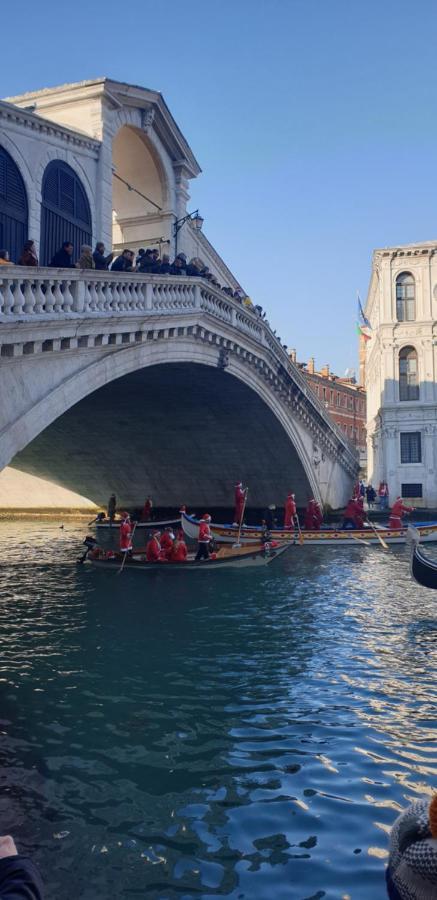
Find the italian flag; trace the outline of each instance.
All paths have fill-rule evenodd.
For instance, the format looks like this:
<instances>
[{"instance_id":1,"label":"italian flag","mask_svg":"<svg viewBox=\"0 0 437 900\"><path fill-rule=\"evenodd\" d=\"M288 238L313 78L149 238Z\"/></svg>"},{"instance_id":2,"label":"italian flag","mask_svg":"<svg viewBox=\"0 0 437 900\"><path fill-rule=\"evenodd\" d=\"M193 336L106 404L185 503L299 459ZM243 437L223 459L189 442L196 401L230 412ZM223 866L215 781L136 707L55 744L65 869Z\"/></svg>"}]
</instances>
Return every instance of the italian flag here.
<instances>
[{"instance_id":1,"label":"italian flag","mask_svg":"<svg viewBox=\"0 0 437 900\"><path fill-rule=\"evenodd\" d=\"M357 333L361 336L367 341L371 339L371 335L367 334L363 327L357 321L356 325Z\"/></svg>"}]
</instances>

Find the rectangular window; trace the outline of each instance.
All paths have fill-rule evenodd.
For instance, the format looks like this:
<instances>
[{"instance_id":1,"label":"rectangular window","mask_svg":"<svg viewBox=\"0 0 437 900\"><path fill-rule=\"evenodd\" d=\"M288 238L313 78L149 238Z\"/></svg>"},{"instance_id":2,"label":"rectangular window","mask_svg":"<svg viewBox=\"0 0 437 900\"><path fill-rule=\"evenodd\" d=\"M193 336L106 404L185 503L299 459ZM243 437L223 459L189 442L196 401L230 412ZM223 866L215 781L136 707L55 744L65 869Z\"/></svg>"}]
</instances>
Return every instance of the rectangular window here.
<instances>
[{"instance_id":1,"label":"rectangular window","mask_svg":"<svg viewBox=\"0 0 437 900\"><path fill-rule=\"evenodd\" d=\"M400 433L400 443L401 463L405 464L414 463L421 463L421 432L408 432L406 433Z\"/></svg>"},{"instance_id":2,"label":"rectangular window","mask_svg":"<svg viewBox=\"0 0 437 900\"><path fill-rule=\"evenodd\" d=\"M422 498L423 494L422 489L422 484L401 484L401 494L402 498Z\"/></svg>"},{"instance_id":3,"label":"rectangular window","mask_svg":"<svg viewBox=\"0 0 437 900\"><path fill-rule=\"evenodd\" d=\"M333 405L334 405L334 393L332 389L330 392L330 404Z\"/></svg>"},{"instance_id":4,"label":"rectangular window","mask_svg":"<svg viewBox=\"0 0 437 900\"><path fill-rule=\"evenodd\" d=\"M341 393L337 392L336 399L336 404L338 408L340 405L340 394Z\"/></svg>"}]
</instances>

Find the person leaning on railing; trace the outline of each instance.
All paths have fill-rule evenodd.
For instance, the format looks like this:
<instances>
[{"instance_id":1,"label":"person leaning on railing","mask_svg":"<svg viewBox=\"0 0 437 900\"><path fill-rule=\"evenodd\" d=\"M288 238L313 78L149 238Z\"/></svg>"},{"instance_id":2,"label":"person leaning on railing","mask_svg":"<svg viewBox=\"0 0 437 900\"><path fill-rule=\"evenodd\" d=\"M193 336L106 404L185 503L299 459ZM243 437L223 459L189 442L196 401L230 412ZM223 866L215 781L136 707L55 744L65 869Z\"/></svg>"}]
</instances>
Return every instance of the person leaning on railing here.
<instances>
[{"instance_id":1,"label":"person leaning on railing","mask_svg":"<svg viewBox=\"0 0 437 900\"><path fill-rule=\"evenodd\" d=\"M22 266L31 266L35 267L38 266L38 258L36 253L35 242L30 239L25 242L21 255L18 260L17 265Z\"/></svg>"},{"instance_id":2,"label":"person leaning on railing","mask_svg":"<svg viewBox=\"0 0 437 900\"><path fill-rule=\"evenodd\" d=\"M107 255L105 255L105 246L103 242L97 242L93 255L93 258L96 270L108 270L109 265L112 261L114 257L114 253L110 253Z\"/></svg>"},{"instance_id":3,"label":"person leaning on railing","mask_svg":"<svg viewBox=\"0 0 437 900\"><path fill-rule=\"evenodd\" d=\"M5 249L0 249L0 265L13 265L13 264L9 257L9 252Z\"/></svg>"},{"instance_id":4,"label":"person leaning on railing","mask_svg":"<svg viewBox=\"0 0 437 900\"><path fill-rule=\"evenodd\" d=\"M95 264L92 251L92 247L88 245L82 245L81 250L81 254L76 264L76 268L83 270L95 269Z\"/></svg>"}]
</instances>

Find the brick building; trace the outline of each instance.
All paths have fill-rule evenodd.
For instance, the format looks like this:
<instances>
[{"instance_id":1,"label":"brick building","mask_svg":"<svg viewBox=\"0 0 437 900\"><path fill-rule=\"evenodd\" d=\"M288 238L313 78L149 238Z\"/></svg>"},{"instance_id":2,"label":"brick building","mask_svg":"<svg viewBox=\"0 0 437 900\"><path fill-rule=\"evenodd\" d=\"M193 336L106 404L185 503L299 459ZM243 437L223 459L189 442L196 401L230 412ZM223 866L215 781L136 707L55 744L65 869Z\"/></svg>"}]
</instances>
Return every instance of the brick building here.
<instances>
[{"instance_id":1,"label":"brick building","mask_svg":"<svg viewBox=\"0 0 437 900\"><path fill-rule=\"evenodd\" d=\"M366 392L364 388L356 383L355 378L340 377L331 373L329 365L325 365L320 371L316 371L314 358L310 358L309 364L296 362L296 353L293 349L290 353L291 360L296 363L306 377L308 382L335 422L343 431L353 445L358 449L360 456L360 466L362 470L366 470L367 457L366 444Z\"/></svg>"}]
</instances>

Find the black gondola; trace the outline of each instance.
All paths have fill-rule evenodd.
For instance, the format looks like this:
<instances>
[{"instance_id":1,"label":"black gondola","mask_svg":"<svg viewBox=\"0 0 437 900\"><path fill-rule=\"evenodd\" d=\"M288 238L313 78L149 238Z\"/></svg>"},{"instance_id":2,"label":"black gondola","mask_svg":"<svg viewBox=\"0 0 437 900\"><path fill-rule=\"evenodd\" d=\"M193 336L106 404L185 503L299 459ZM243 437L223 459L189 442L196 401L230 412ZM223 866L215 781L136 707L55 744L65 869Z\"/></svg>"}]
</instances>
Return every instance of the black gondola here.
<instances>
[{"instance_id":1,"label":"black gondola","mask_svg":"<svg viewBox=\"0 0 437 900\"><path fill-rule=\"evenodd\" d=\"M437 561L432 560L425 555L419 545L420 536L415 528L410 526L408 529L407 540L412 544L411 563L411 572L414 579L421 585L427 588L437 590Z\"/></svg>"}]
</instances>

